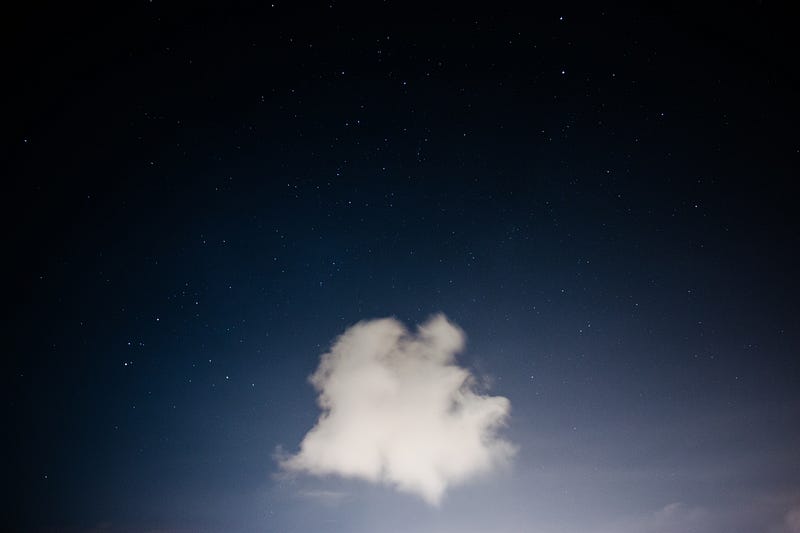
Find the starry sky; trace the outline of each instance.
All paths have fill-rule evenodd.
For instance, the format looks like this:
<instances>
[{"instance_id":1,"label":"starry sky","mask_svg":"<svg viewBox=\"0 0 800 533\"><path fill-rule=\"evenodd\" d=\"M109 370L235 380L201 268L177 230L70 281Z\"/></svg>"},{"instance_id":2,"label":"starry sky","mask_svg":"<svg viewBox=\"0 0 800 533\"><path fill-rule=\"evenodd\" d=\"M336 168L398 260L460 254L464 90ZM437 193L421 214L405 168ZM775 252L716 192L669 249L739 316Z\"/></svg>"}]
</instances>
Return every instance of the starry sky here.
<instances>
[{"instance_id":1,"label":"starry sky","mask_svg":"<svg viewBox=\"0 0 800 533\"><path fill-rule=\"evenodd\" d=\"M798 74L790 51L799 44L789 15L771 3L650 8L600 4L534 5L528 13L495 4L414 7L398 2L172 4L156 0L86 5L33 6L5 21L3 57L7 96L2 131L6 284L5 341L6 522L13 531L77 532L586 533L799 533L800 522L800 307L797 200L791 186L798 173ZM338 337L361 321L390 317L410 330L436 316L446 316L466 337L456 363L475 377L476 395L507 398L511 412L497 435L516 448L508 462L448 489L436 506L387 483L289 471L283 466L321 415L310 377Z\"/></svg>"}]
</instances>

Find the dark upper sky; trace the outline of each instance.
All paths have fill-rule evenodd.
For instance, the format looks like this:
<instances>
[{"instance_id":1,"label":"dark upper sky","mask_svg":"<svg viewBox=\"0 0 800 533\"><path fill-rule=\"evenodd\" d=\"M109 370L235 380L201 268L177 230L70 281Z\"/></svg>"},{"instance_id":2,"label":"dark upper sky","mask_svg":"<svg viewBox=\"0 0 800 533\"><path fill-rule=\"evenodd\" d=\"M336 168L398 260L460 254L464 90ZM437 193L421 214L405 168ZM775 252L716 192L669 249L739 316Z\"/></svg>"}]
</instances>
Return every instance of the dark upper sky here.
<instances>
[{"instance_id":1,"label":"dark upper sky","mask_svg":"<svg viewBox=\"0 0 800 533\"><path fill-rule=\"evenodd\" d=\"M400 532L656 533L800 532L800 368L798 222L792 182L798 175L798 74L791 50L798 45L792 19L774 5L750 2L741 7L648 9L593 4L516 11L499 5L405 8L401 2L176 6L157 0L89 8L70 3L6 16L3 48L6 97L1 166L5 185L7 316L6 418L10 444L9 521L17 531ZM459 360L512 402L512 416L504 435L520 448L510 467L451 490L438 510L388 488L342 479L280 476L275 450L293 451L319 414L307 378L335 337L359 320L392 316L412 326L441 311L466 331L469 344Z\"/></svg>"}]
</instances>

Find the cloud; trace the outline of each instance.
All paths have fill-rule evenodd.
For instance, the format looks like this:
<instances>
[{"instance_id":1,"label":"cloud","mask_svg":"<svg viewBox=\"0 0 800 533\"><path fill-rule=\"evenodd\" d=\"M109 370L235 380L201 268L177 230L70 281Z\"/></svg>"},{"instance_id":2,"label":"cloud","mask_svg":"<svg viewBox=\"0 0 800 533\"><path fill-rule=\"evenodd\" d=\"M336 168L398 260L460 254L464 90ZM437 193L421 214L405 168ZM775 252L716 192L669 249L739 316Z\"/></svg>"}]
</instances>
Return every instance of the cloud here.
<instances>
[{"instance_id":1,"label":"cloud","mask_svg":"<svg viewBox=\"0 0 800 533\"><path fill-rule=\"evenodd\" d=\"M390 318L360 322L346 330L323 357L310 381L319 394L318 401L322 413L316 424L303 438L298 453L280 461L284 470L318 475L336 475L390 485L401 491L418 495L431 505L438 505L447 489L509 461L516 448L496 434L507 420L511 404L507 398L479 394L472 373L456 364L455 356L464 346L465 334L442 314L432 317L412 334L397 320Z\"/></svg>"},{"instance_id":2,"label":"cloud","mask_svg":"<svg viewBox=\"0 0 800 533\"><path fill-rule=\"evenodd\" d=\"M624 517L612 523L594 530L603 533L708 533L712 531L732 531L728 528L720 529L720 525L713 515L705 508L687 505L681 502L672 502L654 511L640 515Z\"/></svg>"},{"instance_id":3,"label":"cloud","mask_svg":"<svg viewBox=\"0 0 800 533\"><path fill-rule=\"evenodd\" d=\"M710 533L714 532L737 533L749 533L753 531L759 531L767 533L800 533L800 505L791 506L791 501L797 499L793 496L785 494L770 494L766 496L755 495L709 508L678 502L668 504L657 510L645 514L623 517L602 527L594 529L597 533Z\"/></svg>"},{"instance_id":4,"label":"cloud","mask_svg":"<svg viewBox=\"0 0 800 533\"><path fill-rule=\"evenodd\" d=\"M691 507L679 502L675 502L667 505L658 511L654 513L648 521L648 526L644 531L663 532L678 532L687 533L708 531L708 525L711 518L709 513L706 509L698 507Z\"/></svg>"},{"instance_id":5,"label":"cloud","mask_svg":"<svg viewBox=\"0 0 800 533\"><path fill-rule=\"evenodd\" d=\"M789 533L800 533L800 505L787 513L785 517L785 521L786 527Z\"/></svg>"}]
</instances>

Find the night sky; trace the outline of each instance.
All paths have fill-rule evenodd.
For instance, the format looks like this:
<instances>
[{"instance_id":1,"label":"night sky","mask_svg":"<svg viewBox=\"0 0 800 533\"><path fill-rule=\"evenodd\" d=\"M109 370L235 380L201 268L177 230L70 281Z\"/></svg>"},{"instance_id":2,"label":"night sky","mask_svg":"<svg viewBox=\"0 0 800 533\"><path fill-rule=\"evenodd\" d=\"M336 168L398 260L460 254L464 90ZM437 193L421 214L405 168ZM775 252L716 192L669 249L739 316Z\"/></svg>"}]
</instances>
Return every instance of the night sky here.
<instances>
[{"instance_id":1,"label":"night sky","mask_svg":"<svg viewBox=\"0 0 800 533\"><path fill-rule=\"evenodd\" d=\"M4 17L2 154L5 294L5 530L25 532L636 533L800 533L800 239L794 181L799 175L797 33L789 13L770 3L646 9L594 3L532 7L528 13L498 4L411 7L403 2L177 5L159 0L86 5L34 5ZM353 353L336 339L359 328L406 328L397 361L407 361L400 400L384 403L364 400L378 382L345 374L354 411L338 411L349 443L383 458L378 480L313 471L299 445L320 420L319 388L309 382L325 352L347 359ZM413 413L437 387L438 367L416 371L453 347L449 370L471 375L455 393L480 406L495 400L497 426L475 438L507 459L460 478L442 492L405 490L391 473L391 455L413 451L415 474L449 476L423 460L435 434L444 458L457 460L468 446L438 426L435 407L424 408L426 425ZM443 417L467 413L444 397ZM440 324L432 338L416 327ZM352 419L368 404L372 418ZM382 428L374 446L364 434Z\"/></svg>"}]
</instances>

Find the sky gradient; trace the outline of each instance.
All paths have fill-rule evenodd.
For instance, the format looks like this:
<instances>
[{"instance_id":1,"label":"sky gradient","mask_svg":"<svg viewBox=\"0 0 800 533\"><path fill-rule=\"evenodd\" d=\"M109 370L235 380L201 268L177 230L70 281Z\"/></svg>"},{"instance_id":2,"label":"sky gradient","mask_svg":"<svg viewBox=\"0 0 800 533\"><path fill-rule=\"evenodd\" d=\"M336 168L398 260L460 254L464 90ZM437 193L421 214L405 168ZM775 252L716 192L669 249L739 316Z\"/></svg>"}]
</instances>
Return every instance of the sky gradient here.
<instances>
[{"instance_id":1,"label":"sky gradient","mask_svg":"<svg viewBox=\"0 0 800 533\"><path fill-rule=\"evenodd\" d=\"M797 201L791 183L798 177L798 76L790 50L799 47L787 13L755 2L736 9L654 9L576 4L521 13L498 6L414 9L394 3L354 4L172 5L157 1L97 7L60 6L19 14L3 46L12 94L2 130L7 236L6 403L11 531L54 532L587 533L800 533L800 308ZM443 402L420 427L409 421L414 394L391 396L385 411L364 400L359 387L375 379L348 381L356 407L369 407L378 450L400 442L364 480L314 474L323 463L301 453L301 442L319 420L318 393L309 378L333 349L348 329L368 319L413 331L441 312L463 335L463 344L437 352L450 366L442 375L470 376L468 399L507 398L495 438L514 446L515 453L427 500L385 471L414 444L424 458L433 434L441 448L419 475L466 451L434 422L453 414L435 388L421 388ZM415 386L426 381L378 358L379 342L369 368ZM428 361L425 349L397 348L399 361ZM340 439L354 438L346 408ZM304 458L303 468L285 468L290 456Z\"/></svg>"}]
</instances>

